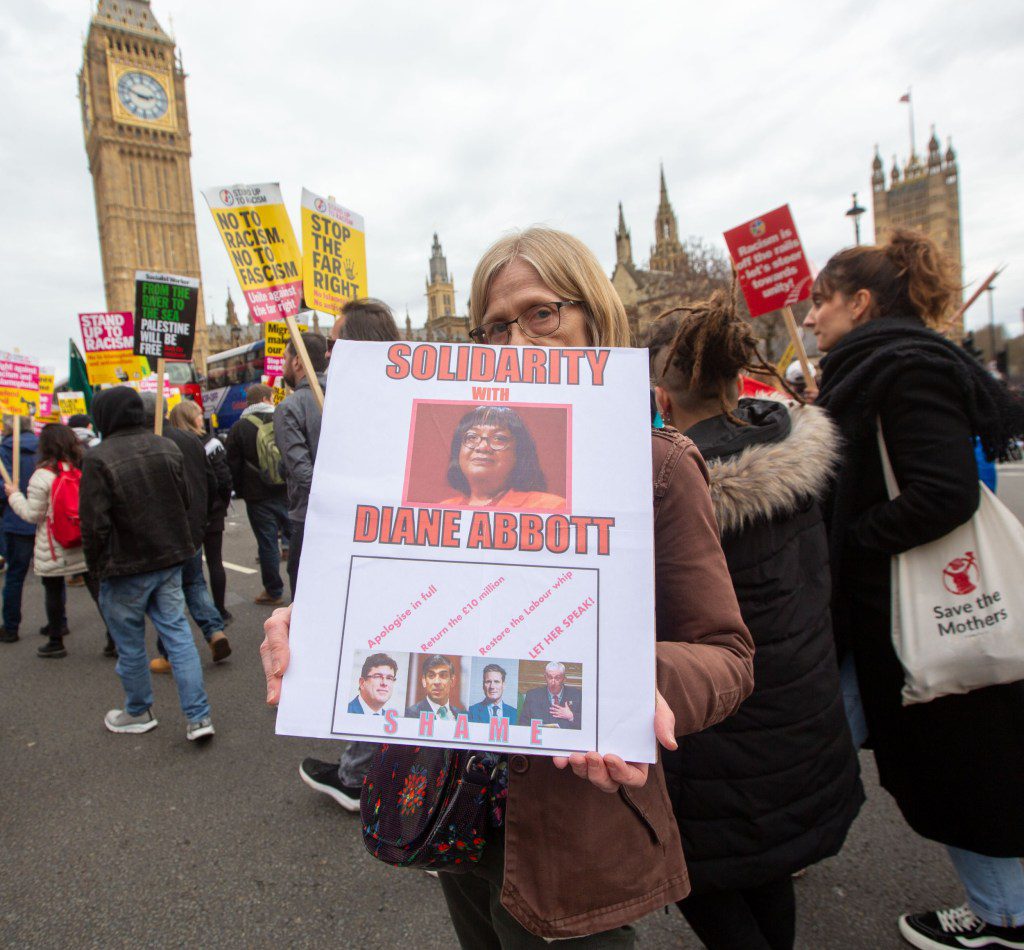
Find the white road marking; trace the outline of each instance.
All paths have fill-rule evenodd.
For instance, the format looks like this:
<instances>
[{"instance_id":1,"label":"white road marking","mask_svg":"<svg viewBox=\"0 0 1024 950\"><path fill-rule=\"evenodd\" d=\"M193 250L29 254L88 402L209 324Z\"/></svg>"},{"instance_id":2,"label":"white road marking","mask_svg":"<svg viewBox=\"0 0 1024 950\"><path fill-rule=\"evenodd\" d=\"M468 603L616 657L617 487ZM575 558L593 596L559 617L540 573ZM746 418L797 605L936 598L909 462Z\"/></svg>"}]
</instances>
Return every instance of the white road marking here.
<instances>
[{"instance_id":1,"label":"white road marking","mask_svg":"<svg viewBox=\"0 0 1024 950\"><path fill-rule=\"evenodd\" d=\"M250 568L234 564L226 561L222 561L223 566L227 569L241 573L250 575L258 572L257 569ZM206 563L206 559L204 555L203 562Z\"/></svg>"}]
</instances>

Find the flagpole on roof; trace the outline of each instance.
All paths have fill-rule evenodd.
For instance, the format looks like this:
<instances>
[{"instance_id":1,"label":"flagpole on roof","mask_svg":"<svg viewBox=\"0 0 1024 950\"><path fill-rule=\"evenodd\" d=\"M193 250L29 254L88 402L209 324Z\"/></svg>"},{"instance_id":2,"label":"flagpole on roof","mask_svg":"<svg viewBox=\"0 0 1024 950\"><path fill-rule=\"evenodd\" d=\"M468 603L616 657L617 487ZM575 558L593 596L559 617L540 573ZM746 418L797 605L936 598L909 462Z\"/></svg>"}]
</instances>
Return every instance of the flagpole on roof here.
<instances>
[{"instance_id":1,"label":"flagpole on roof","mask_svg":"<svg viewBox=\"0 0 1024 950\"><path fill-rule=\"evenodd\" d=\"M911 159L916 155L916 148L912 96L912 87L908 86L907 93L899 100L908 104L909 110L909 126L911 149Z\"/></svg>"}]
</instances>

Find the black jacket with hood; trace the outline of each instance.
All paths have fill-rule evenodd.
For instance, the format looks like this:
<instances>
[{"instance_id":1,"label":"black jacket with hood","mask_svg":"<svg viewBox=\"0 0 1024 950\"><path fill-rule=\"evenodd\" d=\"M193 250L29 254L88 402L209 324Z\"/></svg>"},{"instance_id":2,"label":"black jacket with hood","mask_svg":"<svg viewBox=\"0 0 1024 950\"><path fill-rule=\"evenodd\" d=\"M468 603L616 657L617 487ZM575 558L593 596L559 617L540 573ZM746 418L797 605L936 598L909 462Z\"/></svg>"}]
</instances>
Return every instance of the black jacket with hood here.
<instances>
[{"instance_id":1,"label":"black jacket with hood","mask_svg":"<svg viewBox=\"0 0 1024 950\"><path fill-rule=\"evenodd\" d=\"M184 474L182 454L172 441L154 434L144 426L143 403L138 393L127 387L116 387L98 393L92 404L94 423L103 441L84 456L80 494L80 513L84 552L89 569L101 579L147 573L183 563L194 551L189 522L190 493Z\"/></svg>"},{"instance_id":2,"label":"black jacket with hood","mask_svg":"<svg viewBox=\"0 0 1024 950\"><path fill-rule=\"evenodd\" d=\"M830 620L830 577L826 534L819 502L838 459L839 441L835 428L822 410L766 399L742 399L735 415L748 425L737 425L723 413L686 430L708 463L711 493L724 551L744 621L755 639L754 690L733 717L681 741L679 750L662 755L694 893L754 887L795 872L838 852L864 799L857 762L844 712Z\"/></svg>"}]
</instances>

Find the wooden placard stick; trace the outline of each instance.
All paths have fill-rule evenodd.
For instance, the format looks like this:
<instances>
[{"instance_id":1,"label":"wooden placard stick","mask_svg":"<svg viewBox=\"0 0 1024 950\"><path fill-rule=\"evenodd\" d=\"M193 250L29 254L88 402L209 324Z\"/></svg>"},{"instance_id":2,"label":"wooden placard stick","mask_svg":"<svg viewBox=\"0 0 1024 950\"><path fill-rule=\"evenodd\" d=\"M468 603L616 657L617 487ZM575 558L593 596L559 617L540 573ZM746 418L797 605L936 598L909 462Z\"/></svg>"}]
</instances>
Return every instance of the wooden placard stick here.
<instances>
[{"instance_id":1,"label":"wooden placard stick","mask_svg":"<svg viewBox=\"0 0 1024 950\"><path fill-rule=\"evenodd\" d=\"M783 317L795 351L801 365L804 375L806 390L812 398L817 395L818 389L815 376L807 355L794 315L790 306L783 306L782 311Z\"/></svg>"},{"instance_id":2,"label":"wooden placard stick","mask_svg":"<svg viewBox=\"0 0 1024 950\"><path fill-rule=\"evenodd\" d=\"M284 319L288 328L291 343L302 364L304 371L319 407L323 410L324 396L317 374L314 370L307 350L294 315L289 315Z\"/></svg>"},{"instance_id":3,"label":"wooden placard stick","mask_svg":"<svg viewBox=\"0 0 1024 950\"><path fill-rule=\"evenodd\" d=\"M967 301L963 303L947 322L946 329L952 329L967 311L987 289L994 280L1005 268L1005 266L996 269L983 281Z\"/></svg>"},{"instance_id":4,"label":"wooden placard stick","mask_svg":"<svg viewBox=\"0 0 1024 950\"><path fill-rule=\"evenodd\" d=\"M20 489L20 444L21 418L19 414L15 414L12 421L13 427L13 461L12 465L13 473L12 483L15 487Z\"/></svg>"},{"instance_id":5,"label":"wooden placard stick","mask_svg":"<svg viewBox=\"0 0 1024 950\"><path fill-rule=\"evenodd\" d=\"M165 361L162 357L157 359L156 364L156 372L158 377L156 395L156 404L154 422L154 431L156 435L162 435L163 429L164 405L164 387Z\"/></svg>"}]
</instances>

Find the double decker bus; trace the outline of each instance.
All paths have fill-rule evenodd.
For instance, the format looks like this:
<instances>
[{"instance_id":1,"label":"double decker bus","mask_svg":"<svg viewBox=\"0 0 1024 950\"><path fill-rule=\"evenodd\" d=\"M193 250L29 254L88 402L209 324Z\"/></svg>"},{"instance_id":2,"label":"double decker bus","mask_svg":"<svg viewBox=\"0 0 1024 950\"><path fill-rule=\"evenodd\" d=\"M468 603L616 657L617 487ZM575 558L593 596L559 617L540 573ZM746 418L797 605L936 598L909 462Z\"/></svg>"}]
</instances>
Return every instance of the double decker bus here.
<instances>
[{"instance_id":1,"label":"double decker bus","mask_svg":"<svg viewBox=\"0 0 1024 950\"><path fill-rule=\"evenodd\" d=\"M262 382L264 366L264 340L257 341L220 352L207 358L207 376L202 400L205 416L214 432L225 432L238 420L246 406L246 390L252 384Z\"/></svg>"}]
</instances>

